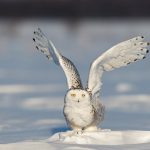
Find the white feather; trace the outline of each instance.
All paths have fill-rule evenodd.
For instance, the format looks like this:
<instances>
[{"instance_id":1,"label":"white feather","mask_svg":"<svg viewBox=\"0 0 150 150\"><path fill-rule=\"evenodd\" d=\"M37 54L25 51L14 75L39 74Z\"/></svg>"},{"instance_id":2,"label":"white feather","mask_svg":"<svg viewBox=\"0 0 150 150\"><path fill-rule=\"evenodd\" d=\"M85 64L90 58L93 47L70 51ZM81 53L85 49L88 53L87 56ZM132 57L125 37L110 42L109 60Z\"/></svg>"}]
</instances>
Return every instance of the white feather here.
<instances>
[{"instance_id":1,"label":"white feather","mask_svg":"<svg viewBox=\"0 0 150 150\"><path fill-rule=\"evenodd\" d=\"M35 42L37 50L41 51L44 55L45 54L48 59L53 59L54 63L59 66L61 66L66 76L67 80L68 87L69 89L74 88L82 88L82 85L79 73L74 64L67 58L61 55L57 50L52 42L48 40L48 39L41 30L42 29L38 28L37 31L34 32L34 36L33 41Z\"/></svg>"},{"instance_id":2,"label":"white feather","mask_svg":"<svg viewBox=\"0 0 150 150\"><path fill-rule=\"evenodd\" d=\"M98 95L99 97L99 92L101 88L102 83L101 80L102 75L104 71L110 71L116 68L119 68L127 65L138 60L144 59L146 54L148 51L146 47L150 44L146 42L143 42L144 37L143 36L139 36L123 42L122 42L114 46L105 52L95 60L94 61L91 66L89 74L87 86L87 90L91 92L93 97L93 99L97 99Z\"/></svg>"}]
</instances>

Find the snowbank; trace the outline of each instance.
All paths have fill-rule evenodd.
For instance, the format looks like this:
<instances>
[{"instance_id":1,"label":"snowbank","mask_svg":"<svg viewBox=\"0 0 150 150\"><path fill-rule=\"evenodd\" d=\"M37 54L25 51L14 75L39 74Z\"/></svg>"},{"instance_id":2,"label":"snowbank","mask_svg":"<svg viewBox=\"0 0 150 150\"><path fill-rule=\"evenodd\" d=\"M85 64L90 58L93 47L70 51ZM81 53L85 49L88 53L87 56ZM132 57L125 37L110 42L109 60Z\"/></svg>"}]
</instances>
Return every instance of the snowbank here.
<instances>
[{"instance_id":1,"label":"snowbank","mask_svg":"<svg viewBox=\"0 0 150 150\"><path fill-rule=\"evenodd\" d=\"M52 142L64 143L73 144L88 144L105 145L119 145L130 144L134 144L149 143L150 141L150 131L118 131L102 130L98 130L100 131L90 132L85 132L81 134L77 134L72 131L63 132L54 134L53 136L49 138L49 141Z\"/></svg>"},{"instance_id":2,"label":"snowbank","mask_svg":"<svg viewBox=\"0 0 150 150\"><path fill-rule=\"evenodd\" d=\"M101 131L93 132L85 132L79 135L75 134L74 135L72 131L63 132L54 134L53 136L48 139L44 140L34 141L27 141L15 143L4 144L0 144L0 150L34 150L32 149L41 150L61 150L59 149L66 150L97 150L101 149L110 150L120 150L120 149L124 150L128 149L133 150L142 150L149 149L150 145L150 131L122 131L121 131L99 130Z\"/></svg>"}]
</instances>

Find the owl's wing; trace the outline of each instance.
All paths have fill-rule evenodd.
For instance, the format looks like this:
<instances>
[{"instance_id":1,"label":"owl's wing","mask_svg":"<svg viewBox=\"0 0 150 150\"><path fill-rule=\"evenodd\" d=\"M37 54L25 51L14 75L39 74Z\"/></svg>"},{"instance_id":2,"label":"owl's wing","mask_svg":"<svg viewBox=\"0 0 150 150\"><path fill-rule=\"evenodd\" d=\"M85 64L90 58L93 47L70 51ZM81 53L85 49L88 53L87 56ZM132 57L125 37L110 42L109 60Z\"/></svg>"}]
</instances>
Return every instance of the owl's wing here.
<instances>
[{"instance_id":1,"label":"owl's wing","mask_svg":"<svg viewBox=\"0 0 150 150\"><path fill-rule=\"evenodd\" d=\"M41 30L39 27L35 32L34 30L34 36L33 41L34 41L36 45L36 49L40 51L44 54L45 54L48 59L52 59L56 65L61 66L66 76L67 80L68 87L69 89L74 88L82 88L82 85L79 73L74 64L68 59L60 54L55 47L52 42L47 39L47 38Z\"/></svg>"},{"instance_id":2,"label":"owl's wing","mask_svg":"<svg viewBox=\"0 0 150 150\"><path fill-rule=\"evenodd\" d=\"M100 56L96 59L95 59L91 65L88 79L87 86L87 90L92 93L92 95L95 99L98 95L99 97L99 94L101 87L102 84L101 79L102 76L104 71L110 71L116 68L120 68L121 67L126 66L131 63L145 58L146 53L148 53L147 46L150 44L146 42L143 42L144 37L143 36L139 36L123 42L122 42L114 46L105 52Z\"/></svg>"}]
</instances>

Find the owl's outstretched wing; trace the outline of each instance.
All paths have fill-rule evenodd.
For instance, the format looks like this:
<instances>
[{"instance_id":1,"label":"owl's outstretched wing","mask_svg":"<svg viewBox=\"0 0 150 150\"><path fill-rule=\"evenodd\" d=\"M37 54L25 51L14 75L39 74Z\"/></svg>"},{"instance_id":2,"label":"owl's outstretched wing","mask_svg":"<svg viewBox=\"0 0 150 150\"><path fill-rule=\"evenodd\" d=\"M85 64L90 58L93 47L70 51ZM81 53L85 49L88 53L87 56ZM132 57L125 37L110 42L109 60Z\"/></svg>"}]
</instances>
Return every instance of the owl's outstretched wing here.
<instances>
[{"instance_id":1,"label":"owl's outstretched wing","mask_svg":"<svg viewBox=\"0 0 150 150\"><path fill-rule=\"evenodd\" d=\"M61 66L66 76L67 80L68 87L69 89L74 88L82 88L82 85L79 73L74 64L68 59L60 54L55 47L52 42L47 39L47 38L41 30L39 27L35 32L34 30L34 36L33 41L34 41L36 45L36 49L40 51L44 54L45 54L48 59L52 59L56 65Z\"/></svg>"},{"instance_id":2,"label":"owl's outstretched wing","mask_svg":"<svg viewBox=\"0 0 150 150\"><path fill-rule=\"evenodd\" d=\"M126 66L131 63L145 58L146 53L148 53L147 46L150 44L146 42L143 42L144 37L143 36L139 36L123 42L122 42L114 46L105 52L95 60L93 62L91 65L89 74L87 86L87 90L92 93L92 96L95 97L98 95L102 85L101 78L104 71L110 71L116 68L120 68L121 67Z\"/></svg>"}]
</instances>

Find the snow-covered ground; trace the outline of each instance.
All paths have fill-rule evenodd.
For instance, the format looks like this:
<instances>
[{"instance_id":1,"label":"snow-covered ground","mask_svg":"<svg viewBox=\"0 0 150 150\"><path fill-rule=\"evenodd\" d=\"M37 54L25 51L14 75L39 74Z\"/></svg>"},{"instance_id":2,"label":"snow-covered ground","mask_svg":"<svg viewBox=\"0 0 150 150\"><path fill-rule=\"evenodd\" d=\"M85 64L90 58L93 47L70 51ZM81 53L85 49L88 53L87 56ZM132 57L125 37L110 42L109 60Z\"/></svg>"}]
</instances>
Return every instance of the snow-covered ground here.
<instances>
[{"instance_id":1,"label":"snow-covered ground","mask_svg":"<svg viewBox=\"0 0 150 150\"><path fill-rule=\"evenodd\" d=\"M150 21L144 20L135 21L127 20L101 20L91 21L87 20L79 22L69 22L54 20L0 20L0 104L0 150L40 149L38 150L59 149L66 149L70 150L89 149L91 150L96 149L150 149L150 74L150 56L148 55L147 59L117 70L104 74L103 78L102 101L106 107L106 113L104 122L99 126L103 129L112 129L110 130L103 130L96 133L85 133L82 135L74 135L70 137L61 137L60 133L68 131L62 112L63 106L63 97L66 91L66 83L64 74L61 70L35 50L32 40L32 33L37 26L41 27L46 34L55 44L58 49L75 63L81 74L83 82L86 83L89 66L92 60L104 51L117 43L138 35L142 35L146 36L147 41L150 41Z\"/></svg>"}]
</instances>

